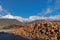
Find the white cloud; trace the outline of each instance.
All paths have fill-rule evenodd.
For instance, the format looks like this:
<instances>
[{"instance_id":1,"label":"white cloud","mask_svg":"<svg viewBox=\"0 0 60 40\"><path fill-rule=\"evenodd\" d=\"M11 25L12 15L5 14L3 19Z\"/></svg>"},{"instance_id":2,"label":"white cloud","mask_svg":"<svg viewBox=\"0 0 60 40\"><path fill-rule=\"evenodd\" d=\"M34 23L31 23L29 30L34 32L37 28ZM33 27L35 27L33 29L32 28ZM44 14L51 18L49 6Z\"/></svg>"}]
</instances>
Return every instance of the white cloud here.
<instances>
[{"instance_id":1,"label":"white cloud","mask_svg":"<svg viewBox=\"0 0 60 40\"><path fill-rule=\"evenodd\" d=\"M60 9L60 0L56 0L55 5L55 9Z\"/></svg>"},{"instance_id":2,"label":"white cloud","mask_svg":"<svg viewBox=\"0 0 60 40\"><path fill-rule=\"evenodd\" d=\"M50 16L49 19L52 20L60 20L60 15L56 15L54 16Z\"/></svg>"},{"instance_id":3,"label":"white cloud","mask_svg":"<svg viewBox=\"0 0 60 40\"><path fill-rule=\"evenodd\" d=\"M49 7L56 10L59 9L60 9L60 0L49 0L47 1L48 7Z\"/></svg>"},{"instance_id":4,"label":"white cloud","mask_svg":"<svg viewBox=\"0 0 60 40\"><path fill-rule=\"evenodd\" d=\"M9 14L8 15L2 16L0 18L8 18L13 19L15 17Z\"/></svg>"},{"instance_id":5,"label":"white cloud","mask_svg":"<svg viewBox=\"0 0 60 40\"><path fill-rule=\"evenodd\" d=\"M60 0L47 0L47 5L46 3L47 7L48 8L41 10L43 11L37 14L43 16L44 16L51 13L52 15L52 12L56 11L57 12L58 9L59 11L60 7ZM56 14L57 14L58 13L56 13Z\"/></svg>"},{"instance_id":6,"label":"white cloud","mask_svg":"<svg viewBox=\"0 0 60 40\"><path fill-rule=\"evenodd\" d=\"M46 8L46 10L42 10L42 12L38 13L38 15L43 16L48 15L46 14L50 14L54 11L50 8Z\"/></svg>"},{"instance_id":7,"label":"white cloud","mask_svg":"<svg viewBox=\"0 0 60 40\"><path fill-rule=\"evenodd\" d=\"M11 13L7 11L9 10L4 10L6 9L1 6L3 5L0 5L0 15L1 17L3 11L5 15L6 14L10 14Z\"/></svg>"},{"instance_id":8,"label":"white cloud","mask_svg":"<svg viewBox=\"0 0 60 40\"><path fill-rule=\"evenodd\" d=\"M3 10L2 6L0 4L0 12L4 11Z\"/></svg>"},{"instance_id":9,"label":"white cloud","mask_svg":"<svg viewBox=\"0 0 60 40\"><path fill-rule=\"evenodd\" d=\"M45 12L43 13L48 14L52 12L52 9L51 8L47 8Z\"/></svg>"}]
</instances>

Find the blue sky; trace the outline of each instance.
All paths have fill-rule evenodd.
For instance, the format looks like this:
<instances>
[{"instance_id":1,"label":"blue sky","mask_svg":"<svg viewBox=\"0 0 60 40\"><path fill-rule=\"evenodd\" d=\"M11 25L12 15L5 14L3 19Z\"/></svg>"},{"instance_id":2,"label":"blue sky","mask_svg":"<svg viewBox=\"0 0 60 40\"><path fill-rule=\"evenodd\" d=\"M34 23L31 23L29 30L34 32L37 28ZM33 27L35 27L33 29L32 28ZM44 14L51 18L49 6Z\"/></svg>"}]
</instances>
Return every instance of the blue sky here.
<instances>
[{"instance_id":1,"label":"blue sky","mask_svg":"<svg viewBox=\"0 0 60 40\"><path fill-rule=\"evenodd\" d=\"M26 18L28 18L30 16L49 16L60 15L60 0L0 0L0 4L3 8L4 9L8 10L8 13L9 11L12 15L19 16Z\"/></svg>"}]
</instances>

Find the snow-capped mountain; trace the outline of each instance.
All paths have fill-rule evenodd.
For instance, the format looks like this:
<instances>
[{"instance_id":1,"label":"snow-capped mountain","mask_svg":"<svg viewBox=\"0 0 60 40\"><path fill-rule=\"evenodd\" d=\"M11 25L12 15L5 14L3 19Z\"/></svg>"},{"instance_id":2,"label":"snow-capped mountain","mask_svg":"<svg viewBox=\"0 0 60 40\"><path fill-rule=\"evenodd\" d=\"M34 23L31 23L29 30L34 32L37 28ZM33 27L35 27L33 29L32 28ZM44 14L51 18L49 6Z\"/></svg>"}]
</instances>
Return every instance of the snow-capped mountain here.
<instances>
[{"instance_id":1,"label":"snow-capped mountain","mask_svg":"<svg viewBox=\"0 0 60 40\"><path fill-rule=\"evenodd\" d=\"M1 15L0 20L1 18L6 19L15 19L21 22L31 22L37 20L47 20L52 21L56 21L60 20L60 15L53 16L47 17L45 17L41 16L43 17L37 16L30 16L29 18L25 18L18 16L14 16L10 14L6 14L8 15L2 16Z\"/></svg>"}]
</instances>

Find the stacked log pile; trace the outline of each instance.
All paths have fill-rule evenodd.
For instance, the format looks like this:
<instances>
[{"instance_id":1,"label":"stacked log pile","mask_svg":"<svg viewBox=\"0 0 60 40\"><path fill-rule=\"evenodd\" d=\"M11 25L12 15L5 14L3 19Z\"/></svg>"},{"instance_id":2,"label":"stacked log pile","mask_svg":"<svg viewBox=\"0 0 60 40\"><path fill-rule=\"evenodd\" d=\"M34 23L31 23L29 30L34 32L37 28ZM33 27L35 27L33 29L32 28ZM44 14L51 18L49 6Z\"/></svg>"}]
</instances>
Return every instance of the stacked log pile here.
<instances>
[{"instance_id":1,"label":"stacked log pile","mask_svg":"<svg viewBox=\"0 0 60 40\"><path fill-rule=\"evenodd\" d=\"M44 21L39 21L41 22L32 23L19 28L20 27L16 28L13 28L13 33L17 35L25 36L26 37L33 38L33 40L37 38L37 39L48 40L60 40L60 22L56 22Z\"/></svg>"}]
</instances>

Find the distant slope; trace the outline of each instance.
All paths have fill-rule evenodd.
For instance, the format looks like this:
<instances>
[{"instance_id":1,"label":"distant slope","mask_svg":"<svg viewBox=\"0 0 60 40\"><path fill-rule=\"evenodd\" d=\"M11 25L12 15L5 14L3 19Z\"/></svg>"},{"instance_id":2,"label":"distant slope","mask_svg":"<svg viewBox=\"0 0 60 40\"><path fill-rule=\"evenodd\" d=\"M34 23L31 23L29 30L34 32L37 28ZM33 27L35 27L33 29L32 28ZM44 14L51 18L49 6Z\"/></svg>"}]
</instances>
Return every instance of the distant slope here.
<instances>
[{"instance_id":1,"label":"distant slope","mask_svg":"<svg viewBox=\"0 0 60 40\"><path fill-rule=\"evenodd\" d=\"M42 19L44 20L35 20L30 22L26 22L26 24L29 24L39 22L45 21L56 22L60 22L60 20L46 20Z\"/></svg>"},{"instance_id":2,"label":"distant slope","mask_svg":"<svg viewBox=\"0 0 60 40\"><path fill-rule=\"evenodd\" d=\"M0 26L6 26L16 24L21 25L19 24L23 24L23 23L15 19L9 19L5 18L4 20L4 18L0 18Z\"/></svg>"}]
</instances>

